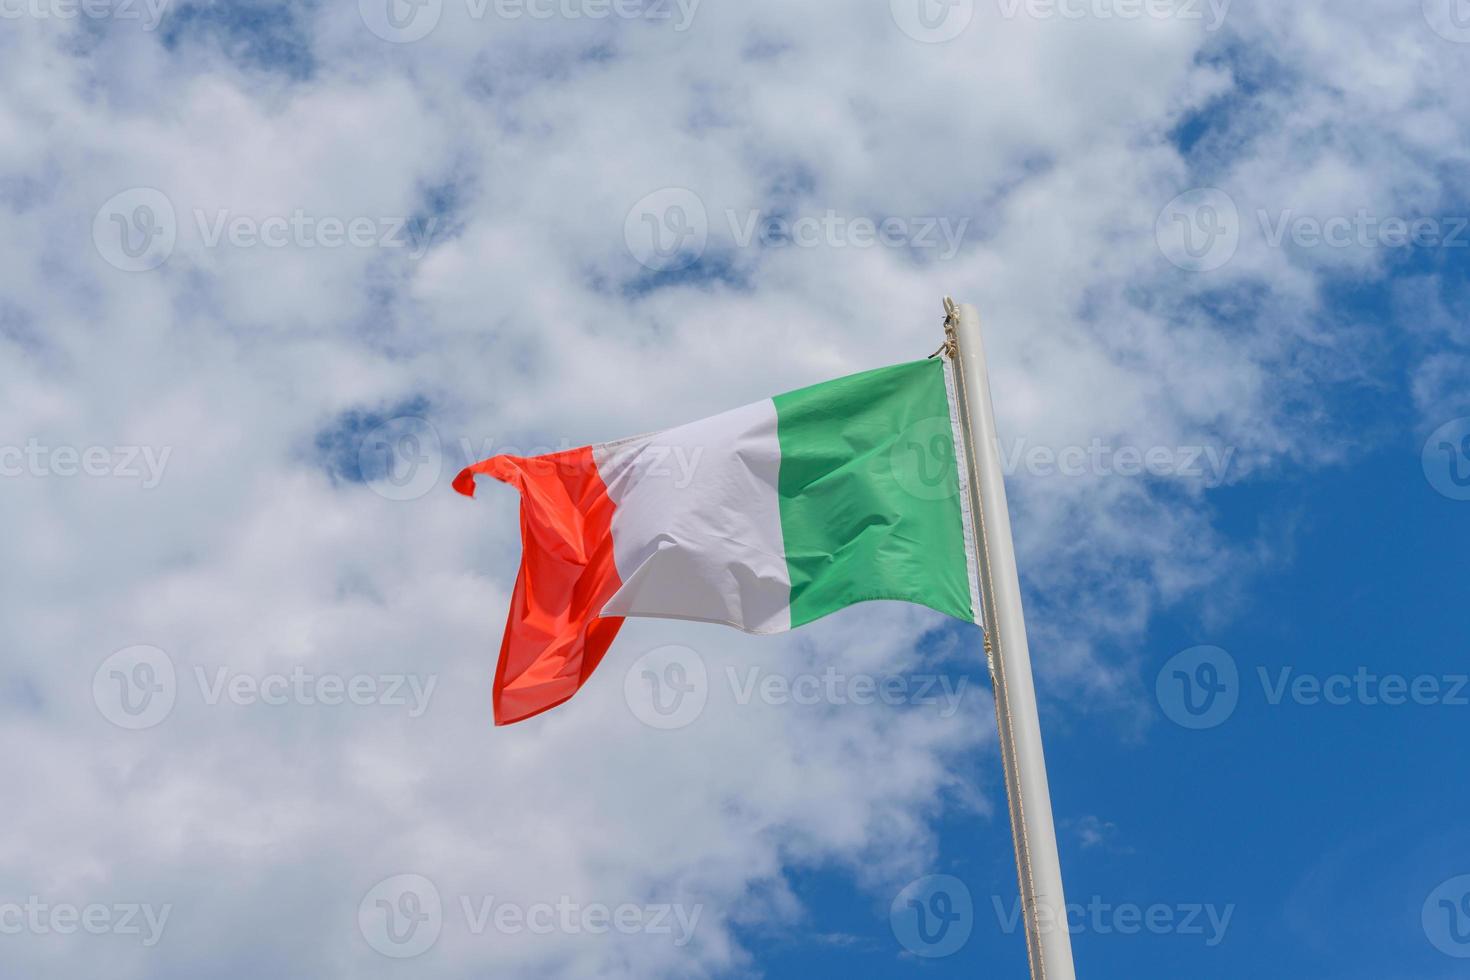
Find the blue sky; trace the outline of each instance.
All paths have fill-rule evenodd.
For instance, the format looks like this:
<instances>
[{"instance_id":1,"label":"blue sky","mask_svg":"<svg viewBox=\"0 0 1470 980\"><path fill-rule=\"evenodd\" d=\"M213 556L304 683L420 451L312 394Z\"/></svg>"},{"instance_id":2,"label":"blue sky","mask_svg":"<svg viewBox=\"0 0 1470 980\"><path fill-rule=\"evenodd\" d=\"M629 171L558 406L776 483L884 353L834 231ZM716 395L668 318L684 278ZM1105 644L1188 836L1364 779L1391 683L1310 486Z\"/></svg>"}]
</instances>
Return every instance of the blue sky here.
<instances>
[{"instance_id":1,"label":"blue sky","mask_svg":"<svg viewBox=\"0 0 1470 980\"><path fill-rule=\"evenodd\" d=\"M1461 0L1123 3L1112 0L892 0L888 4L442 0L315 4L26 0L0 10L0 426L0 530L17 558L1 573L0 780L12 787L0 860L0 972L21 977L567 977L1025 976L1025 942L1012 922L1017 881L977 632L916 607L867 603L780 638L675 622L632 622L576 701L519 726L491 728L488 687L520 544L513 494L487 486L472 504L449 490L458 467L495 452L531 454L652 431L832 377L928 355L938 344L941 296L977 303L984 320L1028 615L1078 972L1082 977L1459 977L1470 954L1470 862L1465 851L1464 533L1470 517L1470 19ZM796 684L828 674L896 683L906 696L895 706L741 696L741 676ZM651 715L637 678L675 662L697 677L697 707L671 725ZM621 908L633 928L590 930L585 917ZM518 923L562 906L575 915L543 932Z\"/></svg>"}]
</instances>

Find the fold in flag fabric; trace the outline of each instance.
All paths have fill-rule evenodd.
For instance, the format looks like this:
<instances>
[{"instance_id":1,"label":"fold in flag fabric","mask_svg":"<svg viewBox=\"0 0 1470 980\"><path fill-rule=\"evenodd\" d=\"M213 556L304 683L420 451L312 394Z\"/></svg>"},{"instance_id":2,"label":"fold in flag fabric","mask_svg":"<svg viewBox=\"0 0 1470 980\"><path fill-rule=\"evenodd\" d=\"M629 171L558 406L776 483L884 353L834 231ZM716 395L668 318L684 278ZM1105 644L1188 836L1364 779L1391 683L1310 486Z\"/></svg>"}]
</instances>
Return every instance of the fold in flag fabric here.
<instances>
[{"instance_id":1,"label":"fold in flag fabric","mask_svg":"<svg viewBox=\"0 0 1470 980\"><path fill-rule=\"evenodd\" d=\"M965 621L980 623L975 529L952 365L942 358L881 368L791 392L693 423L633 438L534 457L496 456L467 467L454 479L455 490L473 497L477 474L514 486L521 494L522 562L516 579L493 688L496 725L521 721L568 700L583 685L604 656L626 616L717 622L760 634L786 631L858 602L883 599L918 603Z\"/></svg>"}]
</instances>

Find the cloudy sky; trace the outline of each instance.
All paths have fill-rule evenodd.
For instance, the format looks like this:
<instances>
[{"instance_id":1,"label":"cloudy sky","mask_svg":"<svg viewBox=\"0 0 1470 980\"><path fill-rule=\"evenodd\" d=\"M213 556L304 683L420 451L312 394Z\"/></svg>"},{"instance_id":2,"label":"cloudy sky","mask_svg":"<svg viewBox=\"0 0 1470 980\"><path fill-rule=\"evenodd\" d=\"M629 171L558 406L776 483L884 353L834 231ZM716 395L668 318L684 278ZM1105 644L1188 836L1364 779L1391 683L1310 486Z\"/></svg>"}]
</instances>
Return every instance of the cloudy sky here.
<instances>
[{"instance_id":1,"label":"cloudy sky","mask_svg":"<svg viewBox=\"0 0 1470 980\"><path fill-rule=\"evenodd\" d=\"M575 702L517 727L491 728L489 686L519 547L514 493L488 485L473 503L449 490L458 467L494 452L541 452L650 431L845 373L926 356L938 345L942 296L976 303L987 330L1080 975L1092 978L1294 976L1450 978L1470 955L1470 869L1464 850L1465 546L1470 501L1470 21L1466 0L802 0L344 0L338 1L0 0L0 531L5 541L0 658L0 972L16 977L469 977L1024 976L1025 962L989 691L975 632L916 607L870 603L777 639L692 624L633 621ZM698 706L673 721L649 708L641 671L677 662L698 674ZM853 681L874 681L895 695L864 704ZM912 901L950 922L915 924Z\"/></svg>"}]
</instances>

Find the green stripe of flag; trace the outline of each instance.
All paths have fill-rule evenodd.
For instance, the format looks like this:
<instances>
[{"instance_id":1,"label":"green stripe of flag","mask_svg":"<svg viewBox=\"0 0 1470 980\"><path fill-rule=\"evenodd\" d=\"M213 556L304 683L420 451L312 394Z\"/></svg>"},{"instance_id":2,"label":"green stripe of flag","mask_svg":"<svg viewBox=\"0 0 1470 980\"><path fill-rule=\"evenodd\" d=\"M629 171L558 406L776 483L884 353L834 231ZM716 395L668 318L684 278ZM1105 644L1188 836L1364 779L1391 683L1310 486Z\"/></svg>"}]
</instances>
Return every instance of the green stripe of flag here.
<instances>
[{"instance_id":1,"label":"green stripe of flag","mask_svg":"<svg viewBox=\"0 0 1470 980\"><path fill-rule=\"evenodd\" d=\"M780 445L779 510L791 585L791 626L803 625L853 603L876 599L910 601L971 622L977 619L971 595L959 477L943 363L935 359L878 369L774 397Z\"/></svg>"}]
</instances>

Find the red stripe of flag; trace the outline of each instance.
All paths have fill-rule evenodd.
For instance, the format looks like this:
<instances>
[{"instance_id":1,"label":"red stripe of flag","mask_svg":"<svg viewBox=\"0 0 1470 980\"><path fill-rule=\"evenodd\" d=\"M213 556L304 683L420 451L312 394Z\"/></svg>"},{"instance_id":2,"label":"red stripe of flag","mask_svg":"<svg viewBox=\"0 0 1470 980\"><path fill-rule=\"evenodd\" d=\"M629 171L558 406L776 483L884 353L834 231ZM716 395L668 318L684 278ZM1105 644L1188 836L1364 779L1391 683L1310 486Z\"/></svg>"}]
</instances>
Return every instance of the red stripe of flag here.
<instances>
[{"instance_id":1,"label":"red stripe of flag","mask_svg":"<svg viewBox=\"0 0 1470 980\"><path fill-rule=\"evenodd\" d=\"M571 698L597 667L622 624L622 617L598 618L598 613L622 585L614 561L611 521L615 506L595 465L590 446L538 457L496 456L465 468L454 480L454 489L473 498L476 475L487 475L517 488L521 495L522 559L511 602L493 688L495 725L507 725L539 714Z\"/></svg>"}]
</instances>

